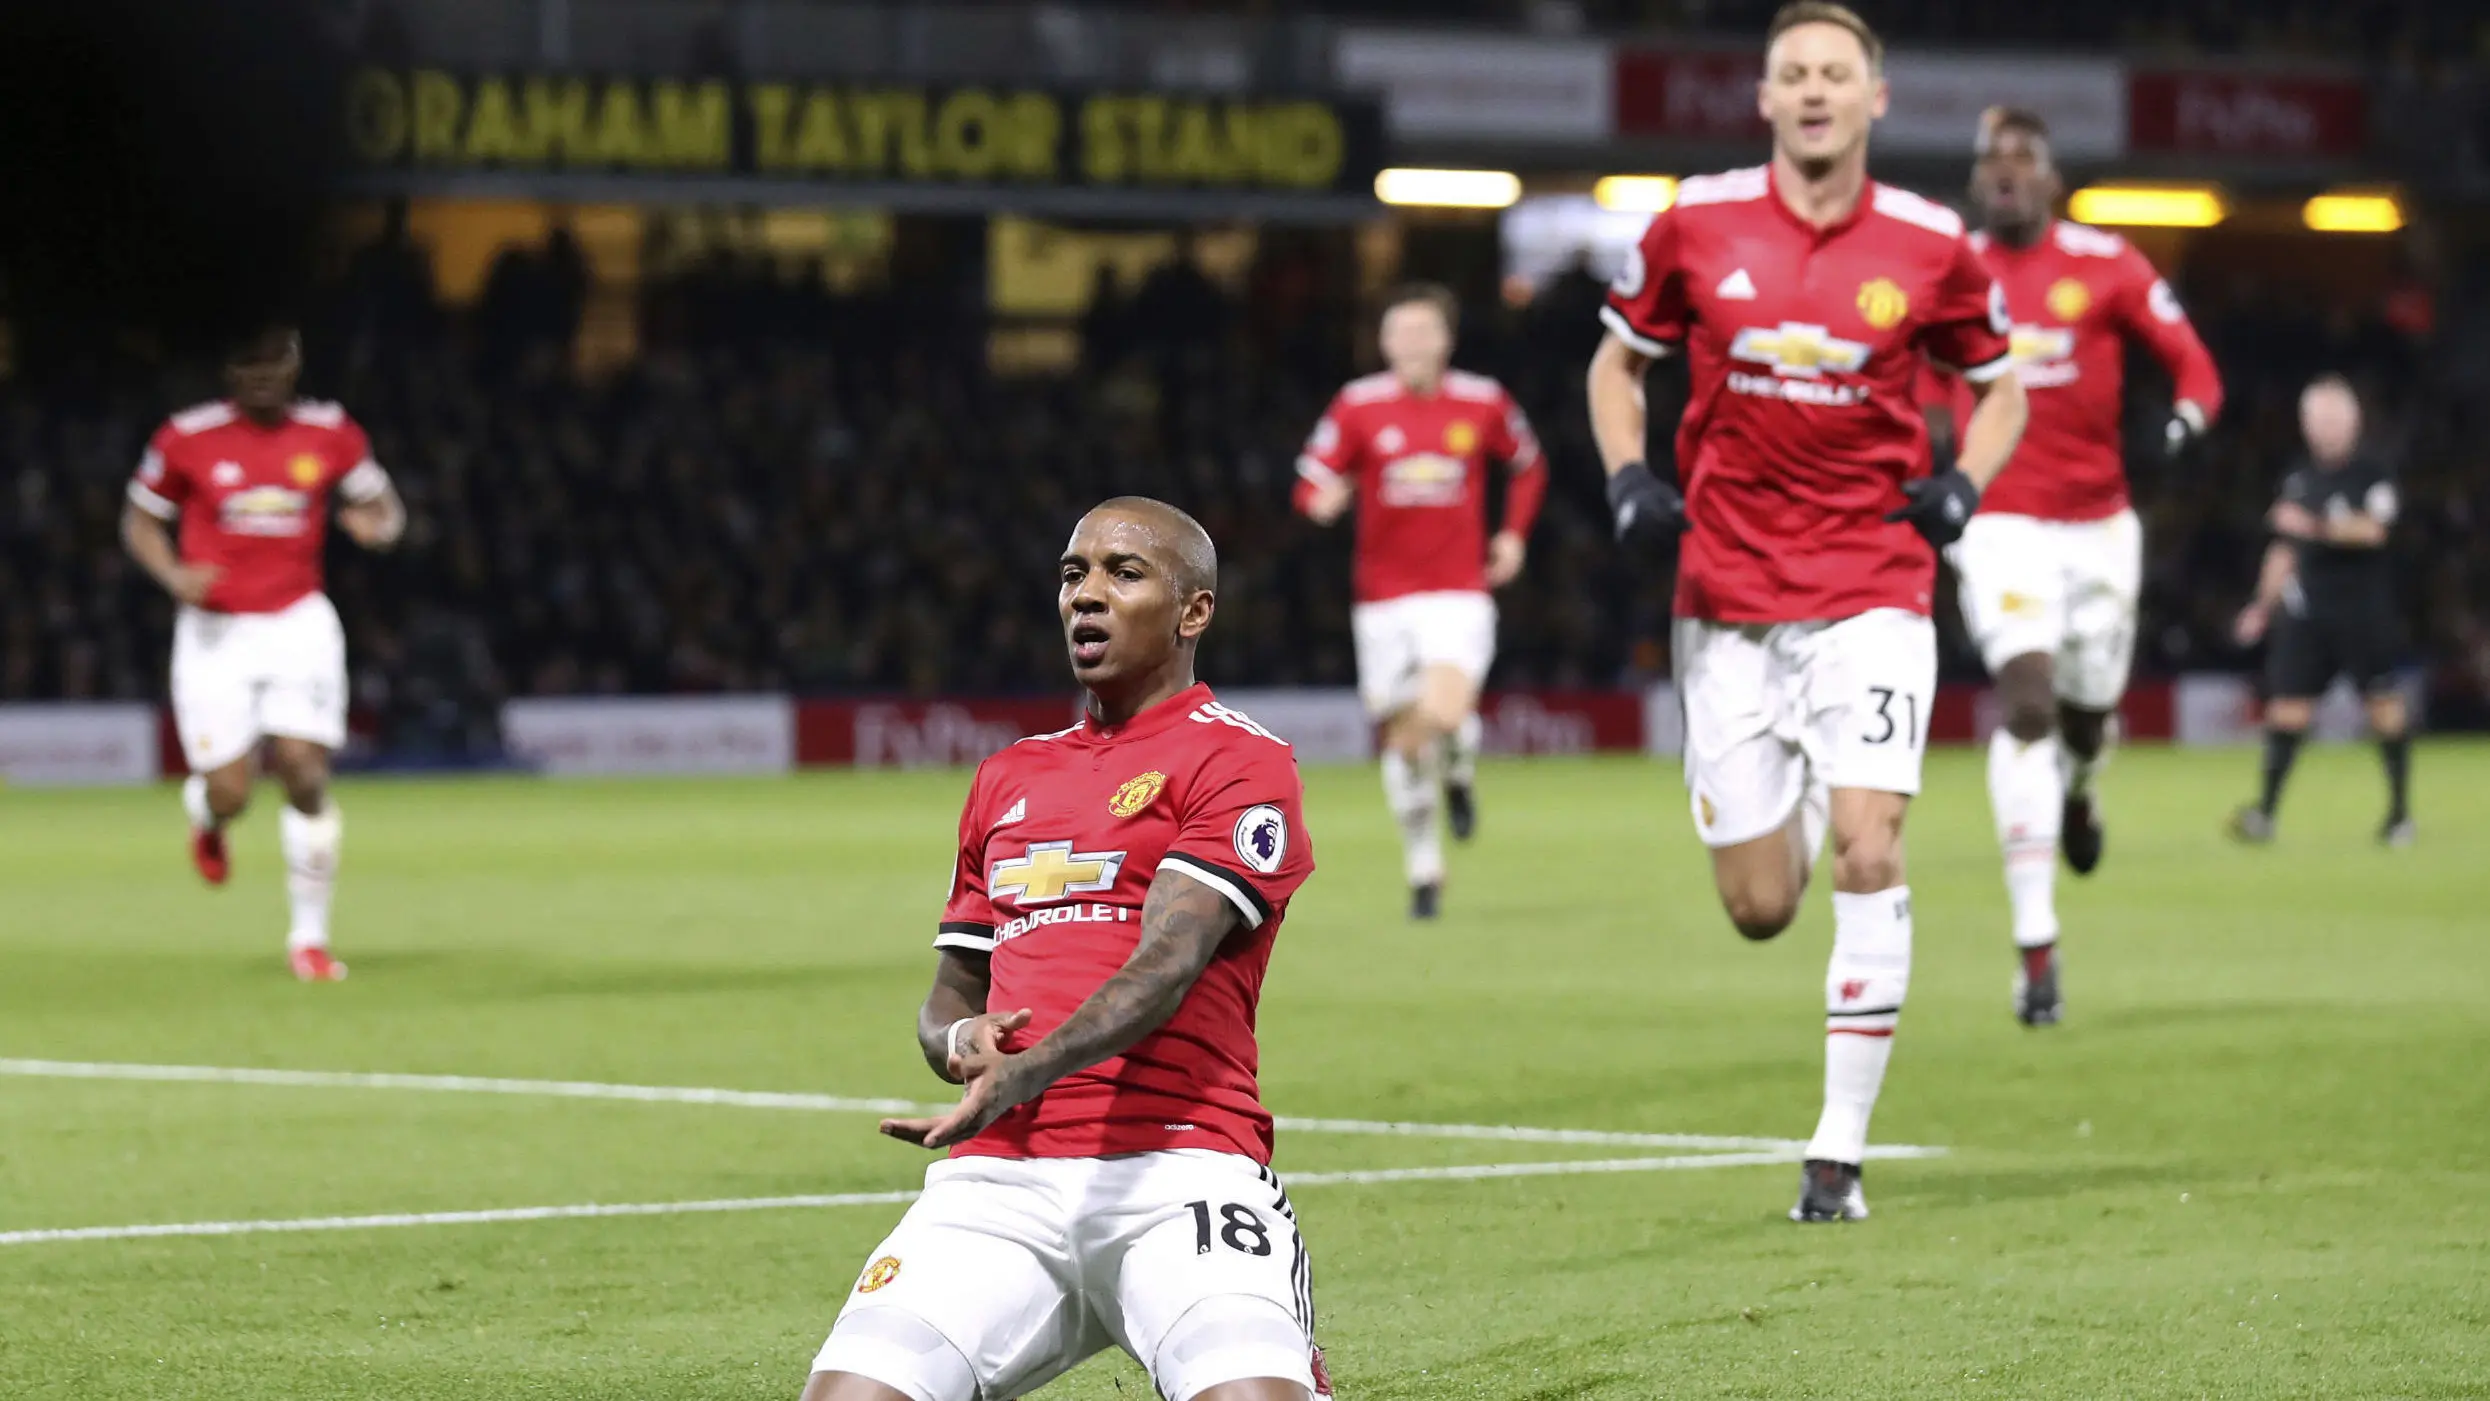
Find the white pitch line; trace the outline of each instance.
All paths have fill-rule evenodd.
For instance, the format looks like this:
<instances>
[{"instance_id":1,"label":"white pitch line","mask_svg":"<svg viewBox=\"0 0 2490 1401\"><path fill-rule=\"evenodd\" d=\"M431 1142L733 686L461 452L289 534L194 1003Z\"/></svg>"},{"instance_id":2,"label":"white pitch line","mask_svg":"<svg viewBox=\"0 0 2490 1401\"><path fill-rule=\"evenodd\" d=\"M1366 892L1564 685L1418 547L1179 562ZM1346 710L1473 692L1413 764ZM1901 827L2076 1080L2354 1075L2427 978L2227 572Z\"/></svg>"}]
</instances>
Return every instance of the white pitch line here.
<instances>
[{"instance_id":1,"label":"white pitch line","mask_svg":"<svg viewBox=\"0 0 2490 1401\"><path fill-rule=\"evenodd\" d=\"M149 1224L0 1231L0 1246L147 1238L224 1236L276 1232L307 1232L603 1218L904 1204L918 1198L916 1190L619 1204L593 1203L444 1212ZM1621 1159L1464 1165L1291 1174L1283 1180L1288 1188L1664 1171L1794 1163L1799 1159L1791 1152L1746 1152ZM1871 1159L1933 1156L1943 1150L1875 1146L1866 1151Z\"/></svg>"},{"instance_id":2,"label":"white pitch line","mask_svg":"<svg viewBox=\"0 0 2490 1401\"><path fill-rule=\"evenodd\" d=\"M858 1098L805 1093L511 1078L0 1058L0 1076L235 1084L307 1088L382 1089L691 1104L821 1112L888 1114L941 1113L952 1106L888 1098ZM1785 1151L1803 1146L1802 1140L1756 1137L1561 1129L1521 1126L1282 1117L1274 1121L1280 1132L1726 1151Z\"/></svg>"}]
</instances>

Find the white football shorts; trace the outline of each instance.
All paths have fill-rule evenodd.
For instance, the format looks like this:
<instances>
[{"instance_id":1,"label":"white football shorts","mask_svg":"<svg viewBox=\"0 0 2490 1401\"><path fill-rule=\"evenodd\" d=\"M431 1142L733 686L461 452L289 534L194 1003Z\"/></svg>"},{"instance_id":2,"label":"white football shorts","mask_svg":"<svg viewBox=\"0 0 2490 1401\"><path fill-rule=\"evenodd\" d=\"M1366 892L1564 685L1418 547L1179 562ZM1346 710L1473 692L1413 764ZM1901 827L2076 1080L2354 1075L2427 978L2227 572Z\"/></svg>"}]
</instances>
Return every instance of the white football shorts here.
<instances>
[{"instance_id":1,"label":"white football shorts","mask_svg":"<svg viewBox=\"0 0 2490 1401\"><path fill-rule=\"evenodd\" d=\"M2014 657L2036 653L2054 657L2055 690L2064 701L2091 710L2115 710L2125 691L2132 661L2141 570L2141 527L2131 509L2096 521L2066 522L2012 514L1977 513L1947 554L1958 575L1958 590L1966 623L1992 675Z\"/></svg>"},{"instance_id":2,"label":"white football shorts","mask_svg":"<svg viewBox=\"0 0 2490 1401\"><path fill-rule=\"evenodd\" d=\"M1876 609L1847 619L1740 625L1681 617L1672 628L1676 687L1685 712L1684 764L1694 818L1704 843L1717 849L1755 839L1784 825L1810 785L1916 794L1937 673L1935 629L1929 618L1902 609Z\"/></svg>"},{"instance_id":3,"label":"white football shorts","mask_svg":"<svg viewBox=\"0 0 2490 1401\"><path fill-rule=\"evenodd\" d=\"M329 598L316 592L275 613L222 613L184 606L177 613L170 685L175 717L188 767L197 774L223 767L251 753L266 735L305 740L336 750L345 742L348 695L343 627Z\"/></svg>"},{"instance_id":4,"label":"white football shorts","mask_svg":"<svg viewBox=\"0 0 2490 1401\"><path fill-rule=\"evenodd\" d=\"M1380 719L1414 703L1420 697L1423 669L1442 664L1460 670L1475 690L1483 684L1494 659L1498 611L1491 595L1475 591L1437 591L1354 605L1352 616L1360 696L1369 714Z\"/></svg>"},{"instance_id":5,"label":"white football shorts","mask_svg":"<svg viewBox=\"0 0 2490 1401\"><path fill-rule=\"evenodd\" d=\"M1317 1393L1309 1256L1278 1177L1241 1155L1203 1150L1173 1150L1096 1158L954 1158L930 1167L923 1194L869 1258L811 1369L865 1375L921 1401L1001 1401L1031 1393L1107 1346L1121 1347L1142 1365L1166 1401L1188 1401L1214 1385L1255 1378L1280 1378Z\"/></svg>"}]
</instances>

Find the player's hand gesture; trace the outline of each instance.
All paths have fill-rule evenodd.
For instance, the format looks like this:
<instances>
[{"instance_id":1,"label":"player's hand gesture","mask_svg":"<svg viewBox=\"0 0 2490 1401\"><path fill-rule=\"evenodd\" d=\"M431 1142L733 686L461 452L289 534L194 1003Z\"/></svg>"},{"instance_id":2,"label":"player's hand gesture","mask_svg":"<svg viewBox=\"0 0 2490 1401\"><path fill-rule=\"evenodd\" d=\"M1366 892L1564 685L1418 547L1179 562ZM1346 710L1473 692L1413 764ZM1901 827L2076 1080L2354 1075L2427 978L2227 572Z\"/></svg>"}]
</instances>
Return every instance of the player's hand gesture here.
<instances>
[{"instance_id":1,"label":"player's hand gesture","mask_svg":"<svg viewBox=\"0 0 2490 1401\"><path fill-rule=\"evenodd\" d=\"M1513 531L1499 531L1489 540L1485 572L1486 583L1491 590L1503 588L1518 578L1525 564L1527 551L1524 539Z\"/></svg>"},{"instance_id":2,"label":"player's hand gesture","mask_svg":"<svg viewBox=\"0 0 2490 1401\"><path fill-rule=\"evenodd\" d=\"M1621 545L1657 553L1671 546L1687 527L1685 500L1675 483L1660 480L1642 461L1627 463L1608 477L1607 490L1614 517L1615 536Z\"/></svg>"},{"instance_id":3,"label":"player's hand gesture","mask_svg":"<svg viewBox=\"0 0 2490 1401\"><path fill-rule=\"evenodd\" d=\"M1307 516L1318 525L1327 526L1334 524L1345 514L1353 502L1354 490L1350 481L1345 478L1335 478L1315 488L1306 507Z\"/></svg>"},{"instance_id":4,"label":"player's hand gesture","mask_svg":"<svg viewBox=\"0 0 2490 1401\"><path fill-rule=\"evenodd\" d=\"M947 1065L949 1073L954 1082L964 1084L971 1078L969 1067L974 1060L980 1074L990 1070L993 1062L1004 1054L1002 1043L1005 1037L1028 1026L1032 1012L1026 1008L1002 1014L987 1013L965 1018L957 1024Z\"/></svg>"},{"instance_id":5,"label":"player's hand gesture","mask_svg":"<svg viewBox=\"0 0 2490 1401\"><path fill-rule=\"evenodd\" d=\"M961 1035L962 1053L951 1058L951 1067L966 1086L960 1103L941 1116L883 1120L879 1127L883 1134L928 1149L941 1149L973 1137L1013 1108L1037 1096L1045 1087L1020 1070L1026 1059L1001 1051L1001 1037L1028 1025L1031 1014L1027 1008L1007 1014L979 1016Z\"/></svg>"},{"instance_id":6,"label":"player's hand gesture","mask_svg":"<svg viewBox=\"0 0 2490 1401\"><path fill-rule=\"evenodd\" d=\"M176 567L165 582L168 592L180 603L194 607L203 606L207 595L223 572L219 566L183 564Z\"/></svg>"},{"instance_id":7,"label":"player's hand gesture","mask_svg":"<svg viewBox=\"0 0 2490 1401\"><path fill-rule=\"evenodd\" d=\"M1941 548L1958 540L1977 507L1981 490L1958 467L1902 483L1906 504L1884 515L1887 523L1908 522L1934 546Z\"/></svg>"},{"instance_id":8,"label":"player's hand gesture","mask_svg":"<svg viewBox=\"0 0 2490 1401\"><path fill-rule=\"evenodd\" d=\"M2233 630L2234 639L2242 647L2253 646L2262 638L2270 622L2271 611L2270 606L2260 599L2247 605L2236 619Z\"/></svg>"}]
</instances>

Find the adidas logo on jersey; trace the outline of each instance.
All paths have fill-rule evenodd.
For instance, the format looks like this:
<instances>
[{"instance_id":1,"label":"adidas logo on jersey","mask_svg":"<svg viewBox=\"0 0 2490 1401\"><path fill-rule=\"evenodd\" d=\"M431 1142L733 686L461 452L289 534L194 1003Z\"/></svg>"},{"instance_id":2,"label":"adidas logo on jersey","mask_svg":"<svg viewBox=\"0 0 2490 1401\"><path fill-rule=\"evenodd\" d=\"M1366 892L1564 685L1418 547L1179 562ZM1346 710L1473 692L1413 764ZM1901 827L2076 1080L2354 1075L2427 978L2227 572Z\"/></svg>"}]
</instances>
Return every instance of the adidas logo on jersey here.
<instances>
[{"instance_id":1,"label":"adidas logo on jersey","mask_svg":"<svg viewBox=\"0 0 2490 1401\"><path fill-rule=\"evenodd\" d=\"M1716 296L1724 300L1755 300L1758 294L1750 275L1744 268L1739 268L1723 279L1716 288Z\"/></svg>"},{"instance_id":2,"label":"adidas logo on jersey","mask_svg":"<svg viewBox=\"0 0 2490 1401\"><path fill-rule=\"evenodd\" d=\"M992 824L991 830L1021 822L1026 816L1026 800L1024 796L1015 802L1003 815Z\"/></svg>"}]
</instances>

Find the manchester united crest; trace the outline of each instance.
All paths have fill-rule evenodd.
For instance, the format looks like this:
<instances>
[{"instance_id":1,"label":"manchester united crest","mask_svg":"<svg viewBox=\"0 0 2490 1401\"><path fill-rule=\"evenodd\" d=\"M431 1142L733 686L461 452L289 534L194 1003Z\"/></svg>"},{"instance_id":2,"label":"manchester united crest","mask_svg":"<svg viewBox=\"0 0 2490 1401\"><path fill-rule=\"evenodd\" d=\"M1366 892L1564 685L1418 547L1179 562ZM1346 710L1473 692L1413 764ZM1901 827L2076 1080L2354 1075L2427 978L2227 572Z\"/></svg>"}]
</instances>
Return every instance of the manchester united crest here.
<instances>
[{"instance_id":1,"label":"manchester united crest","mask_svg":"<svg viewBox=\"0 0 2490 1401\"><path fill-rule=\"evenodd\" d=\"M2091 305L2091 292L2085 284L2077 279L2069 277L2058 280L2047 291L2046 300L2049 311L2059 321L2069 323L2077 321Z\"/></svg>"},{"instance_id":2,"label":"manchester united crest","mask_svg":"<svg viewBox=\"0 0 2490 1401\"><path fill-rule=\"evenodd\" d=\"M1909 311L1909 299L1903 289L1891 279L1878 277L1862 285L1857 295L1856 304L1861 315L1868 325L1879 331L1890 330L1901 322Z\"/></svg>"},{"instance_id":3,"label":"manchester united crest","mask_svg":"<svg viewBox=\"0 0 2490 1401\"><path fill-rule=\"evenodd\" d=\"M896 1256L884 1256L873 1261L860 1278L856 1287L857 1293L866 1294L875 1292L893 1282L901 1272L901 1262Z\"/></svg>"},{"instance_id":4,"label":"manchester united crest","mask_svg":"<svg viewBox=\"0 0 2490 1401\"><path fill-rule=\"evenodd\" d=\"M1444 436L1444 446L1447 453L1456 456L1466 456L1478 446L1478 433L1473 425L1465 421L1456 421L1447 426Z\"/></svg>"},{"instance_id":5,"label":"manchester united crest","mask_svg":"<svg viewBox=\"0 0 2490 1401\"><path fill-rule=\"evenodd\" d=\"M323 472L322 464L316 456L309 454L297 454L289 463L289 474L297 487L310 488L318 482Z\"/></svg>"},{"instance_id":6,"label":"manchester united crest","mask_svg":"<svg viewBox=\"0 0 2490 1401\"><path fill-rule=\"evenodd\" d=\"M1119 787L1109 802L1110 814L1117 818L1130 818L1147 808L1164 788L1168 777L1163 773L1153 769L1128 780Z\"/></svg>"}]
</instances>

